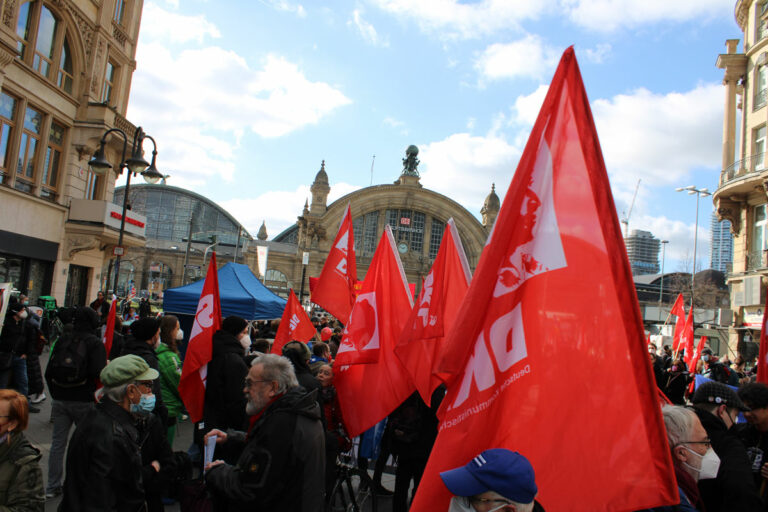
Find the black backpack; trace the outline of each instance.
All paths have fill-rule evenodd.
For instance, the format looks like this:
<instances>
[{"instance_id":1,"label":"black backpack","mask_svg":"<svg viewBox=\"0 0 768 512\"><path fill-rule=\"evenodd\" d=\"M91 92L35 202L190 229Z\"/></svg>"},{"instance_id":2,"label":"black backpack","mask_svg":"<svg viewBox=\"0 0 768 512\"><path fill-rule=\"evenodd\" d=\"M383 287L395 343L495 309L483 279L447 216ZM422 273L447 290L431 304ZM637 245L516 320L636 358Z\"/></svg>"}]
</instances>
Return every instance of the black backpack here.
<instances>
[{"instance_id":1,"label":"black backpack","mask_svg":"<svg viewBox=\"0 0 768 512\"><path fill-rule=\"evenodd\" d=\"M46 370L51 382L60 387L67 388L82 386L88 381L88 368L87 345L89 338L95 338L95 335L79 332L60 338L55 345Z\"/></svg>"}]
</instances>

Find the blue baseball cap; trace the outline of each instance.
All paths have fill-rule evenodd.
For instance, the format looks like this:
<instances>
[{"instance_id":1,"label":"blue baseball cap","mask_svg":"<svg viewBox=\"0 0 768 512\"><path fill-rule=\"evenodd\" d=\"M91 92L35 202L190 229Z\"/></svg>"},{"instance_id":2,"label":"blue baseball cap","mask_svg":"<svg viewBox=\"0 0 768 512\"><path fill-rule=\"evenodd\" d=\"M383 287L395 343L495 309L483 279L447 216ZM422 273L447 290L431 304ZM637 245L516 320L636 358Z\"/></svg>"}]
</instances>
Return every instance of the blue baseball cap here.
<instances>
[{"instance_id":1,"label":"blue baseball cap","mask_svg":"<svg viewBox=\"0 0 768 512\"><path fill-rule=\"evenodd\" d=\"M471 497L487 491L493 491L512 501L524 504L533 502L538 491L535 481L535 476L533 468L529 461L519 453L501 448L496 448L483 451L464 466L440 473L442 480L451 493L457 496Z\"/></svg>"}]
</instances>

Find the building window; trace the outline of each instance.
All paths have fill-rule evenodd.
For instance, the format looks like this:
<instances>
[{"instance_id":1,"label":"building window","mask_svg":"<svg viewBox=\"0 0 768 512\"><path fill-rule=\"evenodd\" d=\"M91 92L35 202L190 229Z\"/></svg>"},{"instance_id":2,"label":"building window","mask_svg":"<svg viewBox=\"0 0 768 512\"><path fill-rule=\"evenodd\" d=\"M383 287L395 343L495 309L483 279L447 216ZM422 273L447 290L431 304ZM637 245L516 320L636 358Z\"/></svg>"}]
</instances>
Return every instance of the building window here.
<instances>
[{"instance_id":1,"label":"building window","mask_svg":"<svg viewBox=\"0 0 768 512\"><path fill-rule=\"evenodd\" d=\"M4 92L0 92L0 183L7 184L10 178L9 164L9 142L12 138L12 134L14 127L14 121L16 114L17 100Z\"/></svg>"},{"instance_id":2,"label":"building window","mask_svg":"<svg viewBox=\"0 0 768 512\"><path fill-rule=\"evenodd\" d=\"M109 104L112 97L114 86L115 68L114 64L110 61L108 61L106 69L103 88L102 95L102 103Z\"/></svg>"},{"instance_id":3,"label":"building window","mask_svg":"<svg viewBox=\"0 0 768 512\"><path fill-rule=\"evenodd\" d=\"M74 76L72 56L64 27L54 13L39 0L23 2L19 9L16 31L17 47L20 58L36 71L50 80L67 93L72 93Z\"/></svg>"},{"instance_id":4,"label":"building window","mask_svg":"<svg viewBox=\"0 0 768 512\"><path fill-rule=\"evenodd\" d=\"M766 228L768 225L768 213L766 204L762 204L754 207L754 221L752 243L748 264L748 268L752 269L757 268L764 267L765 263L763 260L763 252L767 247L768 239L766 235Z\"/></svg>"},{"instance_id":5,"label":"building window","mask_svg":"<svg viewBox=\"0 0 768 512\"><path fill-rule=\"evenodd\" d=\"M61 157L63 150L63 141L65 128L54 121L51 124L43 169L42 182L41 197L55 201L58 178L60 173Z\"/></svg>"},{"instance_id":6,"label":"building window","mask_svg":"<svg viewBox=\"0 0 768 512\"><path fill-rule=\"evenodd\" d=\"M756 15L756 36L753 44L768 36L768 0L764 0L757 4Z\"/></svg>"},{"instance_id":7,"label":"building window","mask_svg":"<svg viewBox=\"0 0 768 512\"><path fill-rule=\"evenodd\" d=\"M432 219L430 239L429 248L429 259L435 259L439 250L443 235L445 226L443 222L439 221L436 219Z\"/></svg>"},{"instance_id":8,"label":"building window","mask_svg":"<svg viewBox=\"0 0 768 512\"><path fill-rule=\"evenodd\" d=\"M31 193L34 186L37 155L37 150L40 138L43 117L40 112L28 106L25 110L18 155L16 171L17 175L16 188L21 191Z\"/></svg>"},{"instance_id":9,"label":"building window","mask_svg":"<svg viewBox=\"0 0 768 512\"><path fill-rule=\"evenodd\" d=\"M374 211L368 213L353 220L353 232L355 240L355 251L357 256L372 256L375 252L377 245L378 221L379 211Z\"/></svg>"},{"instance_id":10,"label":"building window","mask_svg":"<svg viewBox=\"0 0 768 512\"><path fill-rule=\"evenodd\" d=\"M753 161L751 170L759 171L764 168L764 156L766 144L766 126L763 126L754 131L754 136L752 157Z\"/></svg>"},{"instance_id":11,"label":"building window","mask_svg":"<svg viewBox=\"0 0 768 512\"><path fill-rule=\"evenodd\" d=\"M98 195L98 190L100 179L100 177L93 173L87 170L86 177L84 199L92 200L97 199Z\"/></svg>"},{"instance_id":12,"label":"building window","mask_svg":"<svg viewBox=\"0 0 768 512\"><path fill-rule=\"evenodd\" d=\"M756 75L755 92L753 110L756 110L766 105L766 93L768 89L768 69L764 64L758 67Z\"/></svg>"},{"instance_id":13,"label":"building window","mask_svg":"<svg viewBox=\"0 0 768 512\"><path fill-rule=\"evenodd\" d=\"M115 5L114 18L113 18L115 22L122 25L124 20L125 12L125 0L116 0Z\"/></svg>"}]
</instances>

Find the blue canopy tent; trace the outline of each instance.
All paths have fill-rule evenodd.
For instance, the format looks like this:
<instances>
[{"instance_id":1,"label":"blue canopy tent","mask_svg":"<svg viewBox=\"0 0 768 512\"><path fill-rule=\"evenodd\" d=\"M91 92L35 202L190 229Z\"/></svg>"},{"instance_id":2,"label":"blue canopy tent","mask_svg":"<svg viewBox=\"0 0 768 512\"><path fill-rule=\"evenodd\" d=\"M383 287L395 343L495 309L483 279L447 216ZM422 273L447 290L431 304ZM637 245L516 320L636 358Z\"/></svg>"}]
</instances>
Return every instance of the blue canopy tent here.
<instances>
[{"instance_id":1,"label":"blue canopy tent","mask_svg":"<svg viewBox=\"0 0 768 512\"><path fill-rule=\"evenodd\" d=\"M218 270L218 277L222 316L225 317L233 315L239 316L247 320L260 320L277 319L281 317L287 301L267 289L251 271L247 265L229 262ZM204 278L194 283L180 287L168 289L164 292L163 303L163 309L165 313L178 315L195 315L204 283Z\"/></svg>"}]
</instances>

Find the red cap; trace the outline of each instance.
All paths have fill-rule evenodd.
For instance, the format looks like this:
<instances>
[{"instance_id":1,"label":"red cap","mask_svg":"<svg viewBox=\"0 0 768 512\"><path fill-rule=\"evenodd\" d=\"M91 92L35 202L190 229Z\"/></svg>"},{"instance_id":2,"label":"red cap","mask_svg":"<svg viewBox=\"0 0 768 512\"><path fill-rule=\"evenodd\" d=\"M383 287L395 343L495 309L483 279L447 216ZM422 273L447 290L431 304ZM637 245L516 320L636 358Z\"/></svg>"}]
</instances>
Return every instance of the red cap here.
<instances>
[{"instance_id":1,"label":"red cap","mask_svg":"<svg viewBox=\"0 0 768 512\"><path fill-rule=\"evenodd\" d=\"M321 339L323 342L327 341L331 338L333 334L333 330L329 327L326 327L321 330Z\"/></svg>"}]
</instances>

